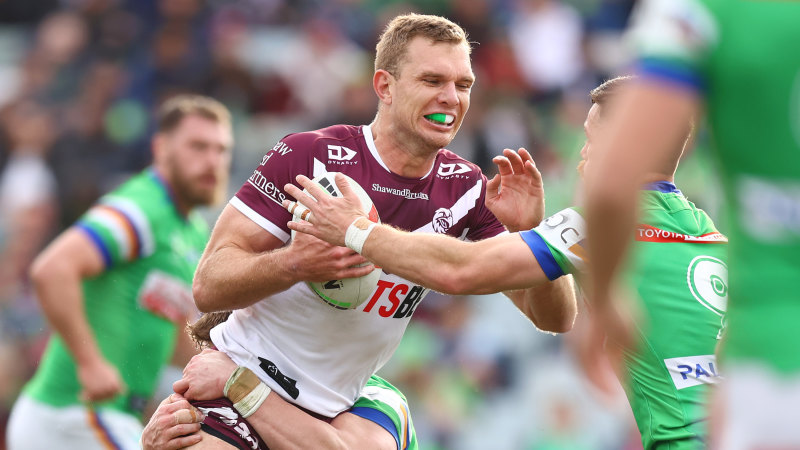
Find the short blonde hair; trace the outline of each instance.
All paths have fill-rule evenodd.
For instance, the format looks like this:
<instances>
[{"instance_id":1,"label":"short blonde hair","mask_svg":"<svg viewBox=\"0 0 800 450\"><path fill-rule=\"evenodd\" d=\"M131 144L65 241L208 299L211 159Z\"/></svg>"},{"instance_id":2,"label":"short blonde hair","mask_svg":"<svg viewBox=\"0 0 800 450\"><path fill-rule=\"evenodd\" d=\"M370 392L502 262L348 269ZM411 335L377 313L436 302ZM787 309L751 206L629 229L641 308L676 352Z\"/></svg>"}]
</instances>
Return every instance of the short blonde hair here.
<instances>
[{"instance_id":1,"label":"short blonde hair","mask_svg":"<svg viewBox=\"0 0 800 450\"><path fill-rule=\"evenodd\" d=\"M157 119L158 133L168 133L176 129L181 122L186 116L193 115L199 116L228 126L231 124L231 115L228 109L221 103L213 98L197 95L177 95L165 101L159 109Z\"/></svg>"},{"instance_id":2,"label":"short blonde hair","mask_svg":"<svg viewBox=\"0 0 800 450\"><path fill-rule=\"evenodd\" d=\"M455 23L441 16L416 14L412 13L395 17L386 27L380 37L376 47L375 70L384 70L399 77L398 69L405 57L408 44L413 38L420 36L431 40L436 43L440 42L465 45L471 54L471 46L466 31Z\"/></svg>"}]
</instances>

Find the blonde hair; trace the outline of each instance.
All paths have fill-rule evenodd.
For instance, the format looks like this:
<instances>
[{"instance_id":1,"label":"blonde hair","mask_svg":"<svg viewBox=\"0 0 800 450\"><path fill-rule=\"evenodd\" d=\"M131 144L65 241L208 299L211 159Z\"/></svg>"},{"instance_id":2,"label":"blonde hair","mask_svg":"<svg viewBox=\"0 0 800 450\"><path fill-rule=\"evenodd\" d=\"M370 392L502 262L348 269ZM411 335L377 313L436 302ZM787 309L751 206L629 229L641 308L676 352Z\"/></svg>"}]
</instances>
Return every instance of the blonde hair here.
<instances>
[{"instance_id":1,"label":"blonde hair","mask_svg":"<svg viewBox=\"0 0 800 450\"><path fill-rule=\"evenodd\" d=\"M386 27L380 37L376 47L375 70L384 70L399 78L398 70L405 57L408 44L413 38L420 36L431 40L436 43L442 42L456 45L461 44L465 45L471 54L471 46L466 31L455 23L441 16L416 14L412 13L395 17Z\"/></svg>"},{"instance_id":2,"label":"blonde hair","mask_svg":"<svg viewBox=\"0 0 800 450\"><path fill-rule=\"evenodd\" d=\"M229 110L220 102L212 98L198 95L179 95L169 99L163 103L159 109L157 117L158 133L168 133L174 130L186 116L193 115L199 116L219 123L223 125L231 125L231 116Z\"/></svg>"}]
</instances>

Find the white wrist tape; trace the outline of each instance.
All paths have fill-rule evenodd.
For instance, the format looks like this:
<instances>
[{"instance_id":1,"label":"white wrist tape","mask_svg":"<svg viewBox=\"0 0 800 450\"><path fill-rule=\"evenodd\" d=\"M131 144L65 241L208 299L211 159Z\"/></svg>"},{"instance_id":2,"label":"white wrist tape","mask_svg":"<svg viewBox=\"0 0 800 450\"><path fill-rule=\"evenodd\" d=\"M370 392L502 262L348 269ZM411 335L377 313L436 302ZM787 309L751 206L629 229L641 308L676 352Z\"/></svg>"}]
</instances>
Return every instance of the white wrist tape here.
<instances>
[{"instance_id":1,"label":"white wrist tape","mask_svg":"<svg viewBox=\"0 0 800 450\"><path fill-rule=\"evenodd\" d=\"M234 408L245 418L249 417L260 407L271 391L271 389L258 379L258 377L248 368L239 366L231 375L224 386L223 392L233 403Z\"/></svg>"},{"instance_id":2,"label":"white wrist tape","mask_svg":"<svg viewBox=\"0 0 800 450\"><path fill-rule=\"evenodd\" d=\"M234 408L240 413L243 418L246 418L253 414L261 405L265 401L271 390L268 386L261 381L257 387L241 400L233 404Z\"/></svg>"},{"instance_id":3,"label":"white wrist tape","mask_svg":"<svg viewBox=\"0 0 800 450\"><path fill-rule=\"evenodd\" d=\"M349 248L360 254L369 235L377 224L368 220L364 217L359 217L352 222L347 228L345 236L345 245ZM365 228L361 228L356 224L363 219L369 223Z\"/></svg>"}]
</instances>

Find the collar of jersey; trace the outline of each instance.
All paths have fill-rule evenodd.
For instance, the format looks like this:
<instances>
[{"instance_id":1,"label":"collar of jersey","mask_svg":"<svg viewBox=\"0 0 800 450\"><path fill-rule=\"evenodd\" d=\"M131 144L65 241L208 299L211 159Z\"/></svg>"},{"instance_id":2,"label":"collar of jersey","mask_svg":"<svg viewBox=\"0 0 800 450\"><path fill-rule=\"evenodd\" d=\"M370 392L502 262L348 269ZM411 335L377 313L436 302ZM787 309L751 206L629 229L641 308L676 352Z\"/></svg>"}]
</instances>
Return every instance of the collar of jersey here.
<instances>
[{"instance_id":1,"label":"collar of jersey","mask_svg":"<svg viewBox=\"0 0 800 450\"><path fill-rule=\"evenodd\" d=\"M678 189L674 183L667 181L656 181L658 182L647 183L643 188L643 190L648 190L657 191L663 193L674 193L682 195L681 191Z\"/></svg>"},{"instance_id":2,"label":"collar of jersey","mask_svg":"<svg viewBox=\"0 0 800 450\"><path fill-rule=\"evenodd\" d=\"M373 136L369 125L362 125L362 132L364 136L367 146L371 154L382 167L389 172L394 174L386 165L380 156L375 145ZM421 177L420 176L420 180L427 178L432 172L436 164L434 163L428 173Z\"/></svg>"},{"instance_id":3,"label":"collar of jersey","mask_svg":"<svg viewBox=\"0 0 800 450\"><path fill-rule=\"evenodd\" d=\"M151 177L163 190L165 195L169 201L172 205L178 216L185 218L184 215L179 212L175 198L174 192L172 188L169 184L164 178L155 168L151 166L148 170Z\"/></svg>"}]
</instances>

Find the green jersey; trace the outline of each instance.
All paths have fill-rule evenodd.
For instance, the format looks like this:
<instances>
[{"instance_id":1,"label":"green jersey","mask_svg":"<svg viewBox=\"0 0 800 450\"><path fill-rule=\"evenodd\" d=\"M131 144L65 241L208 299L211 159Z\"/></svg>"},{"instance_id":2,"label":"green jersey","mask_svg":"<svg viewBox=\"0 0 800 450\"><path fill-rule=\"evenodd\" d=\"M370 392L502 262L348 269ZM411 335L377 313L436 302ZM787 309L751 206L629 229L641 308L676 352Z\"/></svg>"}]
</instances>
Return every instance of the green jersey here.
<instances>
[{"instance_id":1,"label":"green jersey","mask_svg":"<svg viewBox=\"0 0 800 450\"><path fill-rule=\"evenodd\" d=\"M708 386L721 380L714 356L727 301L726 238L716 230L710 218L685 198L672 183L662 182L650 185L641 195L642 222L637 228L624 278L635 298L640 315L637 325L638 345L635 350L626 354L627 383L625 387L645 449L654 449L669 443L671 448L705 448L705 404ZM545 220L535 229L521 233L549 278L554 279L565 273L574 273L581 281L581 274L585 269L585 222L577 209L569 208Z\"/></svg>"},{"instance_id":2,"label":"green jersey","mask_svg":"<svg viewBox=\"0 0 800 450\"><path fill-rule=\"evenodd\" d=\"M380 425L394 436L398 446L398 450L416 450L418 445L406 398L399 390L377 375L373 375L368 381L354 405L349 412L374 422Z\"/></svg>"},{"instance_id":3,"label":"green jersey","mask_svg":"<svg viewBox=\"0 0 800 450\"><path fill-rule=\"evenodd\" d=\"M127 388L127 392L102 405L138 415L155 389L160 369L168 362L174 347L177 329L195 309L191 291L191 281L208 236L208 225L198 215L182 216L176 209L168 187L153 169L148 169L105 196L82 217L75 226L85 232L103 256L106 269L100 276L84 280L82 287L88 321L104 357L117 368ZM50 340L37 372L24 391L38 401L59 407L79 403L78 395L80 388L76 373L76 364L61 338L54 334Z\"/></svg>"},{"instance_id":4,"label":"green jersey","mask_svg":"<svg viewBox=\"0 0 800 450\"><path fill-rule=\"evenodd\" d=\"M634 22L633 36L638 48L642 77L662 80L694 90L706 100L708 120L722 177L730 223L730 250L731 304L724 355L732 361L763 361L774 369L785 373L800 371L800 328L795 323L800 314L800 302L793 286L800 273L800 52L794 51L800 40L800 2L761 0L660 0L646 2Z\"/></svg>"}]
</instances>

